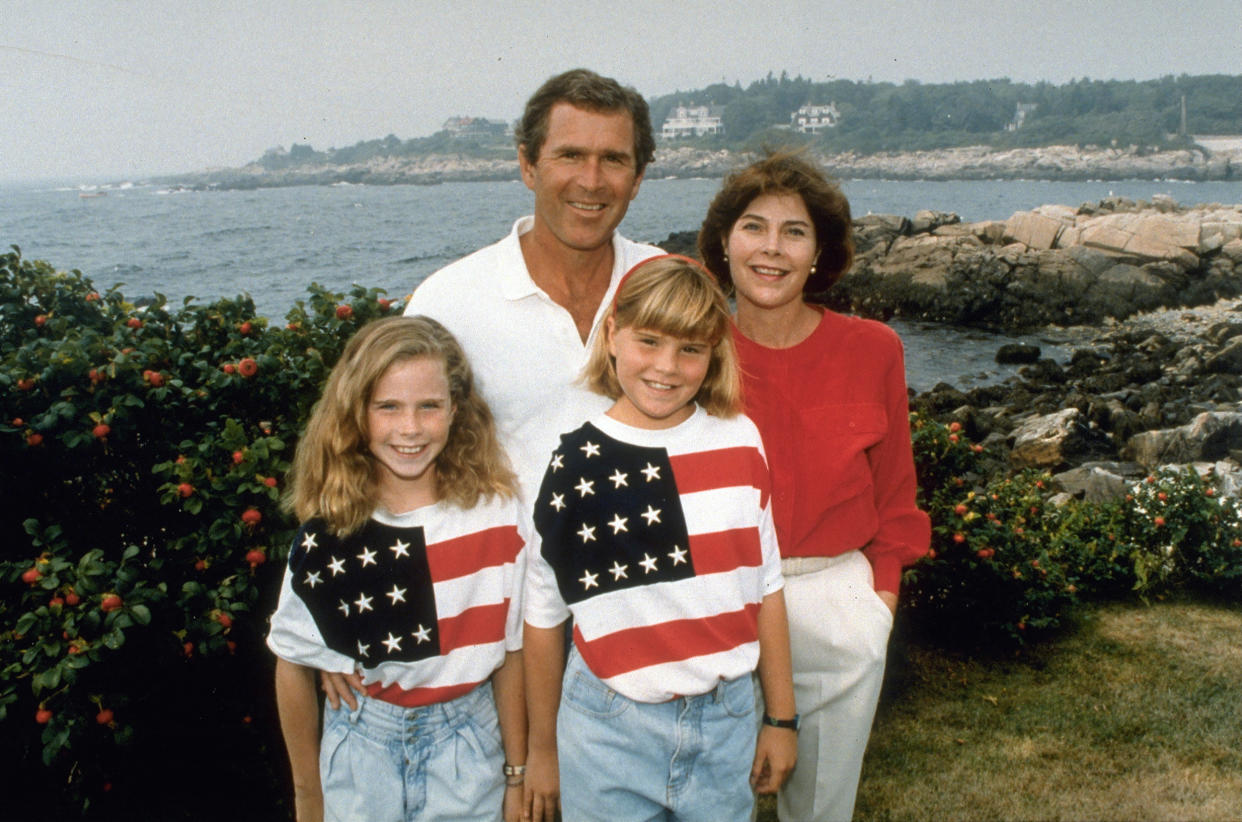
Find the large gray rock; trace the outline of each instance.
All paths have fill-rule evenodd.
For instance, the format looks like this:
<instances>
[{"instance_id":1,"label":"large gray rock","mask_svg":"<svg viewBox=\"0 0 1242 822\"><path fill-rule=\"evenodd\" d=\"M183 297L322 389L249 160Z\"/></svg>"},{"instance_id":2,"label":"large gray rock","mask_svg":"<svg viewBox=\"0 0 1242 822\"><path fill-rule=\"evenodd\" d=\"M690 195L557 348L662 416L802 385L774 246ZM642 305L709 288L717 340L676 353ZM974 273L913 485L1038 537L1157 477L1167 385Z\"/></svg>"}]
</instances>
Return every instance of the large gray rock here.
<instances>
[{"instance_id":1,"label":"large gray rock","mask_svg":"<svg viewBox=\"0 0 1242 822\"><path fill-rule=\"evenodd\" d=\"M1068 471L1056 474L1052 478L1052 486L1077 498L1094 503L1106 502L1123 498L1129 486L1142 473L1142 466L1135 463L1094 462L1084 464Z\"/></svg>"},{"instance_id":2,"label":"large gray rock","mask_svg":"<svg viewBox=\"0 0 1242 822\"><path fill-rule=\"evenodd\" d=\"M1088 430L1077 408L1069 408L1050 414L1034 417L1022 423L1011 433L1012 445L1010 456L1013 462L1021 467L1053 468L1070 462L1085 451L1089 439Z\"/></svg>"},{"instance_id":3,"label":"large gray rock","mask_svg":"<svg viewBox=\"0 0 1242 822\"><path fill-rule=\"evenodd\" d=\"M1231 451L1242 449L1242 412L1203 412L1185 425L1177 428L1148 431L1135 435L1128 440L1122 455L1149 468L1169 463L1187 463L1199 461L1214 461L1228 457Z\"/></svg>"}]
</instances>

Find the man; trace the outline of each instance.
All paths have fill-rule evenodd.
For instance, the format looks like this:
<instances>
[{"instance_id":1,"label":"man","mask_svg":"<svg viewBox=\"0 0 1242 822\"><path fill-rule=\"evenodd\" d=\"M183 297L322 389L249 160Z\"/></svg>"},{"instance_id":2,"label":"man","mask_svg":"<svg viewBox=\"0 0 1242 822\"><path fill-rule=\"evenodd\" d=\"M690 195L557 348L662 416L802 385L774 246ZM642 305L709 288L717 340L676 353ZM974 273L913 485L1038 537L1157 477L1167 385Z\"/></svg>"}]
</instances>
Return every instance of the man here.
<instances>
[{"instance_id":1,"label":"man","mask_svg":"<svg viewBox=\"0 0 1242 822\"><path fill-rule=\"evenodd\" d=\"M461 342L497 422L527 500L532 500L560 433L576 429L587 418L606 409L611 402L575 383L620 277L635 264L662 251L624 239L615 231L640 187L646 166L655 150L647 104L637 92L587 70L577 69L549 78L529 100L516 133L521 179L534 193L534 215L517 220L509 236L434 273L417 288L404 313L429 315L443 323Z\"/></svg>"}]
</instances>

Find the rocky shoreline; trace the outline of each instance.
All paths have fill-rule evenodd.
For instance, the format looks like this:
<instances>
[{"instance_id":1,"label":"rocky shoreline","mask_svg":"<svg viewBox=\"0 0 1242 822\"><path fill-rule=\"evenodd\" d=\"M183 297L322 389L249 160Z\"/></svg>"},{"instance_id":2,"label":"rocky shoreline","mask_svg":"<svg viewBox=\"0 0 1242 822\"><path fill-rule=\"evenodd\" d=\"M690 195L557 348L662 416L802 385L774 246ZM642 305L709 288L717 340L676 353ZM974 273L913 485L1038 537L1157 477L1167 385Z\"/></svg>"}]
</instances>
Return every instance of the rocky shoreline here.
<instances>
[{"instance_id":1,"label":"rocky shoreline","mask_svg":"<svg viewBox=\"0 0 1242 822\"><path fill-rule=\"evenodd\" d=\"M954 215L922 212L914 217L870 216L854 221L858 256L851 273L822 298L835 308L881 319L897 315L1003 330L1074 326L1076 342L1062 362L1047 358L1034 346L1007 347L997 352L998 361L1027 363L1002 384L965 389L943 383L912 397L911 408L942 422L957 422L994 457L988 471L1002 473L1026 467L1047 470L1061 493L1097 501L1123 496L1127 486L1161 465L1194 465L1225 497L1242 494L1242 239L1242 206L1181 207L1170 201L1143 203L1116 198L1078 207L1047 206L998 222L963 224ZM693 252L695 232L680 232L661 244L670 251Z\"/></svg>"},{"instance_id":2,"label":"rocky shoreline","mask_svg":"<svg viewBox=\"0 0 1242 822\"><path fill-rule=\"evenodd\" d=\"M820 154L817 159L834 175L841 178L911 180L1042 180L1067 181L1139 179L1173 179L1195 181L1242 179L1242 151L1211 151L1204 149L1149 151L1134 148L1104 148L1065 146L1007 149L971 146L932 151ZM474 157L463 154L444 153L412 157L380 157L351 165L307 165L272 171L257 162L237 168L226 168L154 178L151 182L200 189L240 189L344 183L374 185L429 184L520 179L515 158ZM750 154L685 146L662 146L646 172L649 179L669 177L720 177L750 160Z\"/></svg>"}]
</instances>

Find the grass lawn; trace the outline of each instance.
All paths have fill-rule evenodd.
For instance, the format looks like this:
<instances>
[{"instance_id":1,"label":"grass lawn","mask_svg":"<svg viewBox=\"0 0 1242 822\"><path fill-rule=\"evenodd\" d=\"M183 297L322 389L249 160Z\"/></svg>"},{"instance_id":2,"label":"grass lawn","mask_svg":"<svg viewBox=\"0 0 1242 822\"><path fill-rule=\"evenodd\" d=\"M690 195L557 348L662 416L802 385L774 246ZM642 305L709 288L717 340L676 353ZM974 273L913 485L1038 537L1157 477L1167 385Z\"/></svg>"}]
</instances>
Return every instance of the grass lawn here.
<instances>
[{"instance_id":1,"label":"grass lawn","mask_svg":"<svg viewBox=\"0 0 1242 822\"><path fill-rule=\"evenodd\" d=\"M906 644L895 650L863 770L855 820L1242 820L1242 609L1191 603L1161 603L1153 605L1106 605L1090 611L1074 633L1006 660L979 660ZM760 822L776 819L772 803L762 804Z\"/></svg>"}]
</instances>

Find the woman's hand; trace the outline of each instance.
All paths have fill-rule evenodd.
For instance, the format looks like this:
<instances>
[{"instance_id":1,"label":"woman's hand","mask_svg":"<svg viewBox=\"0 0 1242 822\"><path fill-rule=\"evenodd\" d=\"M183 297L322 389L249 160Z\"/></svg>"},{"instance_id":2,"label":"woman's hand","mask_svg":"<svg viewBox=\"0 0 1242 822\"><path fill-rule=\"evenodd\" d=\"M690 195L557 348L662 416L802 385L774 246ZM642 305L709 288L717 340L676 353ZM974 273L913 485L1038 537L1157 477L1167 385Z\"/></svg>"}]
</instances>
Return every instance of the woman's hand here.
<instances>
[{"instance_id":1,"label":"woman's hand","mask_svg":"<svg viewBox=\"0 0 1242 822\"><path fill-rule=\"evenodd\" d=\"M343 674L334 672L320 671L320 684L327 701L333 710L338 710L342 701L352 710L357 710L358 702L354 692L365 693L361 676L357 673Z\"/></svg>"},{"instance_id":2,"label":"woman's hand","mask_svg":"<svg viewBox=\"0 0 1242 822\"><path fill-rule=\"evenodd\" d=\"M542 754L532 750L528 758L524 794L525 819L531 822L554 822L556 815L560 808L559 791L559 765L555 750Z\"/></svg>"},{"instance_id":3,"label":"woman's hand","mask_svg":"<svg viewBox=\"0 0 1242 822\"><path fill-rule=\"evenodd\" d=\"M791 729L763 725L760 730L757 742L755 759L752 768L750 781L754 790L761 794L775 794L785 782L794 768L797 758L797 732Z\"/></svg>"}]
</instances>

